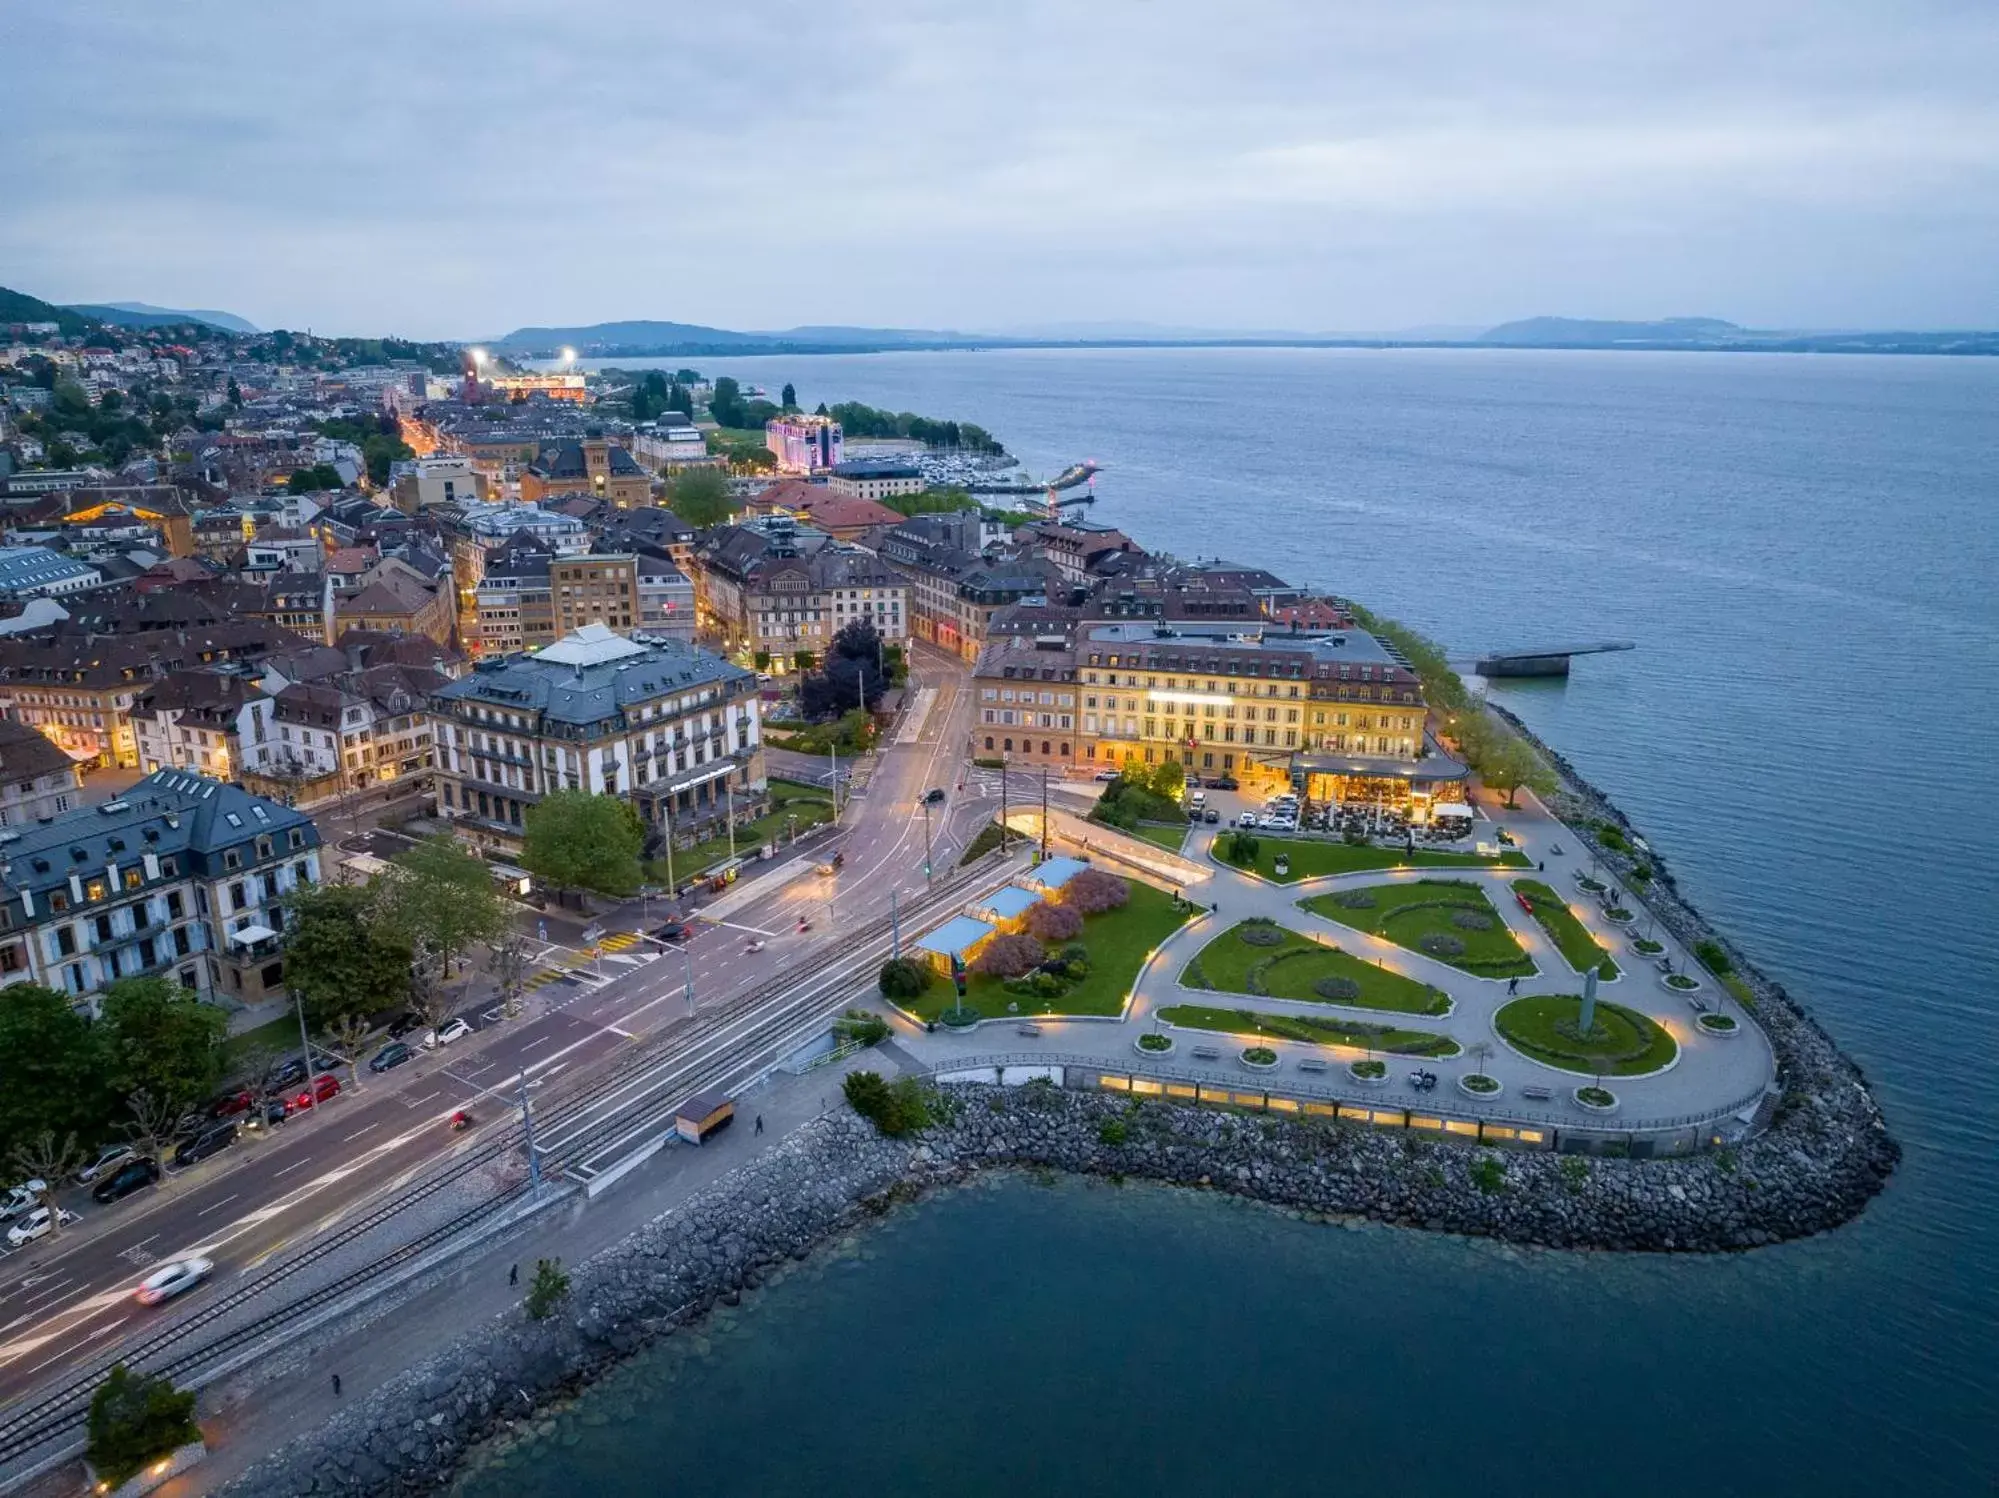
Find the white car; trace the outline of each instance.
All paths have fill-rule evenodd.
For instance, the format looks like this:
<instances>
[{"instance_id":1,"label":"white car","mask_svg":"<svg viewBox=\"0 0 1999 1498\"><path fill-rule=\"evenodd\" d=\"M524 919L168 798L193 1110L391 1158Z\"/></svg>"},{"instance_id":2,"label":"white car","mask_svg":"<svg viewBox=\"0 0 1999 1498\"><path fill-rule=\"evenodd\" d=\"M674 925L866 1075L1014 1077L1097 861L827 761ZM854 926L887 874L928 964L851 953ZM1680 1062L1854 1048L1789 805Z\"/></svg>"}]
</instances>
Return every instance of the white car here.
<instances>
[{"instance_id":1,"label":"white car","mask_svg":"<svg viewBox=\"0 0 1999 1498\"><path fill-rule=\"evenodd\" d=\"M8 1230L7 1240L10 1247L18 1248L37 1240L53 1231L58 1221L64 1226L72 1224L77 1220L76 1216L65 1209L43 1205L36 1207Z\"/></svg>"},{"instance_id":2,"label":"white car","mask_svg":"<svg viewBox=\"0 0 1999 1498\"><path fill-rule=\"evenodd\" d=\"M10 1220L35 1207L48 1189L46 1182L39 1179L31 1179L11 1189L0 1203L0 1220Z\"/></svg>"},{"instance_id":3,"label":"white car","mask_svg":"<svg viewBox=\"0 0 1999 1498\"><path fill-rule=\"evenodd\" d=\"M432 1032L421 1044L422 1048L427 1050L450 1044L456 1040L472 1033L472 1028L463 1018L453 1018Z\"/></svg>"},{"instance_id":4,"label":"white car","mask_svg":"<svg viewBox=\"0 0 1999 1498\"><path fill-rule=\"evenodd\" d=\"M1259 825L1259 819L1255 813L1245 812L1238 817L1236 825L1240 828L1247 829L1256 829Z\"/></svg>"},{"instance_id":5,"label":"white car","mask_svg":"<svg viewBox=\"0 0 1999 1498\"><path fill-rule=\"evenodd\" d=\"M142 1305L157 1305L187 1290L208 1276L215 1266L211 1260L198 1256L166 1263L144 1280L135 1290L133 1298Z\"/></svg>"},{"instance_id":6,"label":"white car","mask_svg":"<svg viewBox=\"0 0 1999 1498\"><path fill-rule=\"evenodd\" d=\"M89 1184L115 1169L134 1155L134 1148L128 1144L113 1144L105 1147L93 1161L77 1172L75 1179L81 1184Z\"/></svg>"}]
</instances>

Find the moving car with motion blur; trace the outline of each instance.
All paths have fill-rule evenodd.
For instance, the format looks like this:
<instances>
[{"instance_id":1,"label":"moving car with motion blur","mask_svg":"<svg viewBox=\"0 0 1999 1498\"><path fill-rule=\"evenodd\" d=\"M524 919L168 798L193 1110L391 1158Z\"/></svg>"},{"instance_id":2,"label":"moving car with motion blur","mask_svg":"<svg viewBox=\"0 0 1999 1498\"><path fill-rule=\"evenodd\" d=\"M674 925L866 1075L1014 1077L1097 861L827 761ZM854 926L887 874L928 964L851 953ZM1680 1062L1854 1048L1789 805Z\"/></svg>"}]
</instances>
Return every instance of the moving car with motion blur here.
<instances>
[{"instance_id":1,"label":"moving car with motion blur","mask_svg":"<svg viewBox=\"0 0 1999 1498\"><path fill-rule=\"evenodd\" d=\"M134 1291L133 1299L142 1305L153 1306L179 1295L205 1279L215 1267L212 1260L196 1256L167 1263L148 1276Z\"/></svg>"}]
</instances>

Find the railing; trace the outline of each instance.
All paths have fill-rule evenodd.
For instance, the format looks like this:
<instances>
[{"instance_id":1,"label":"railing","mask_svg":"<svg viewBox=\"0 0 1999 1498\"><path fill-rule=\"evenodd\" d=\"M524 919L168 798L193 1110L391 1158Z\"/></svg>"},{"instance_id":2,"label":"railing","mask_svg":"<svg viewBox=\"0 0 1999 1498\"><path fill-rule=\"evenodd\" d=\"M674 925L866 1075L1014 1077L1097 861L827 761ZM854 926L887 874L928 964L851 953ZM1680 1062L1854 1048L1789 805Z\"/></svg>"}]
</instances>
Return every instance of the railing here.
<instances>
[{"instance_id":1,"label":"railing","mask_svg":"<svg viewBox=\"0 0 1999 1498\"><path fill-rule=\"evenodd\" d=\"M1589 1114L1558 1114L1553 1112L1484 1110L1474 1113L1455 1111L1428 1092L1406 1099L1389 1088L1354 1087L1345 1091L1289 1076L1277 1087L1270 1072L1229 1072L1152 1061L1134 1052L1132 1060L1046 1051L985 1054L939 1062L927 1068L929 1075L1020 1066L1056 1066L1081 1068L1103 1074L1216 1086L1273 1096L1378 1107L1475 1122L1641 1135L1668 1132L1723 1121L1760 1105L1769 1089L1763 1086L1729 1103L1704 1112L1639 1121ZM1402 1058L1421 1066L1425 1058Z\"/></svg>"}]
</instances>

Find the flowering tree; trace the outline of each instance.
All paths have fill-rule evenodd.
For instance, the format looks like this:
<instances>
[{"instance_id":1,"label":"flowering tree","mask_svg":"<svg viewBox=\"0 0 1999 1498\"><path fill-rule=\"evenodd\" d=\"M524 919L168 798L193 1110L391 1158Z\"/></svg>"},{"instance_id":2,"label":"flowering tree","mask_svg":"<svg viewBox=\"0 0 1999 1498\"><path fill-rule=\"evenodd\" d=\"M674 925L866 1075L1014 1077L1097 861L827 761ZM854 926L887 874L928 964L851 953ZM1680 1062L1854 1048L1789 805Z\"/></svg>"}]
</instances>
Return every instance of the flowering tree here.
<instances>
[{"instance_id":1,"label":"flowering tree","mask_svg":"<svg viewBox=\"0 0 1999 1498\"><path fill-rule=\"evenodd\" d=\"M1045 900L1029 909L1025 918L1026 928L1032 936L1048 946L1075 939L1082 933L1084 926L1083 915L1072 907Z\"/></svg>"},{"instance_id":2,"label":"flowering tree","mask_svg":"<svg viewBox=\"0 0 1999 1498\"><path fill-rule=\"evenodd\" d=\"M1062 889L1062 903L1083 914L1099 913L1122 907L1129 900L1129 887L1123 878L1100 870L1090 869L1077 874Z\"/></svg>"},{"instance_id":3,"label":"flowering tree","mask_svg":"<svg viewBox=\"0 0 1999 1498\"><path fill-rule=\"evenodd\" d=\"M972 970L982 974L1006 978L1021 976L1031 971L1044 960L1045 953L1042 944L1033 937L1026 935L1001 935L989 942L972 964Z\"/></svg>"}]
</instances>

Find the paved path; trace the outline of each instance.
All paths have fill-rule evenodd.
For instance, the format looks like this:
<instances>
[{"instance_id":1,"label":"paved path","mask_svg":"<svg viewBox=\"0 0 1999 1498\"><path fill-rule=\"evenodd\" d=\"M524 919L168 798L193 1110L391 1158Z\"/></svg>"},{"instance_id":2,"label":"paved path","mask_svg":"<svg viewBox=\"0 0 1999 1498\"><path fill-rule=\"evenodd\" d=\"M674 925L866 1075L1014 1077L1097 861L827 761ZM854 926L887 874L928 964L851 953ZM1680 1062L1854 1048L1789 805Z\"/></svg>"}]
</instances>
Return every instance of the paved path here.
<instances>
[{"instance_id":1,"label":"paved path","mask_svg":"<svg viewBox=\"0 0 1999 1498\"><path fill-rule=\"evenodd\" d=\"M1039 1019L1043 1039L1023 1042L1005 1023L911 1038L910 1046L928 1062L1035 1046L1133 1063L1132 1040L1158 1009L1184 1003L1392 1023L1450 1036L1464 1048L1483 1040L1494 1048L1483 1069L1500 1080L1505 1090L1489 1107L1455 1090L1454 1077L1478 1068L1467 1054L1448 1061L1394 1062L1389 1095L1412 1097L1399 1074L1420 1065L1440 1074L1435 1106L1465 1116L1568 1108L1568 1092L1589 1079L1532 1061L1498 1042L1491 1016L1508 999L1506 979L1484 979L1375 936L1309 913L1297 902L1344 887L1437 878L1478 883L1540 971L1519 981L1518 994L1580 994L1582 982L1538 924L1513 898L1513 880L1537 877L1558 891L1616 959L1622 976L1600 986L1600 997L1646 1014L1666 1027L1682 1047L1678 1063L1660 1075L1609 1081L1622 1102L1617 1122L1624 1127L1712 1112L1756 1095L1775 1072L1772 1052L1760 1029L1750 1022L1734 1039L1701 1033L1686 997L1664 988L1657 966L1631 949L1631 934L1612 925L1572 881L1586 861L1583 841L1524 793L1518 809L1492 811L1544 873L1532 868L1436 868L1367 871L1275 885L1216 862L1214 876L1191 893L1218 908L1167 939L1141 977L1124 1023ZM1261 916L1443 990L1455 1001L1451 1015L1432 1017L1182 987L1179 978L1188 961L1209 941L1251 916ZM1362 1049L1278 1041L1271 1042L1282 1058L1275 1076L1294 1075L1298 1060L1331 1053L1346 1061L1365 1055ZM1217 1077L1246 1075L1232 1060L1243 1042L1186 1030L1173 1062L1185 1065L1193 1043L1213 1043L1225 1053ZM1692 956L1654 922L1651 935L1665 943L1676 970L1700 972ZM1741 1007L1710 978L1698 997L1743 1022ZM1187 855L1207 860L1218 829L1202 827L1188 843ZM1552 1104L1523 1102L1521 1087L1544 1086L1557 1094ZM1317 1085L1338 1087L1346 1080L1338 1068L1312 1078ZM1382 1099L1382 1090L1352 1087L1356 1101Z\"/></svg>"}]
</instances>

